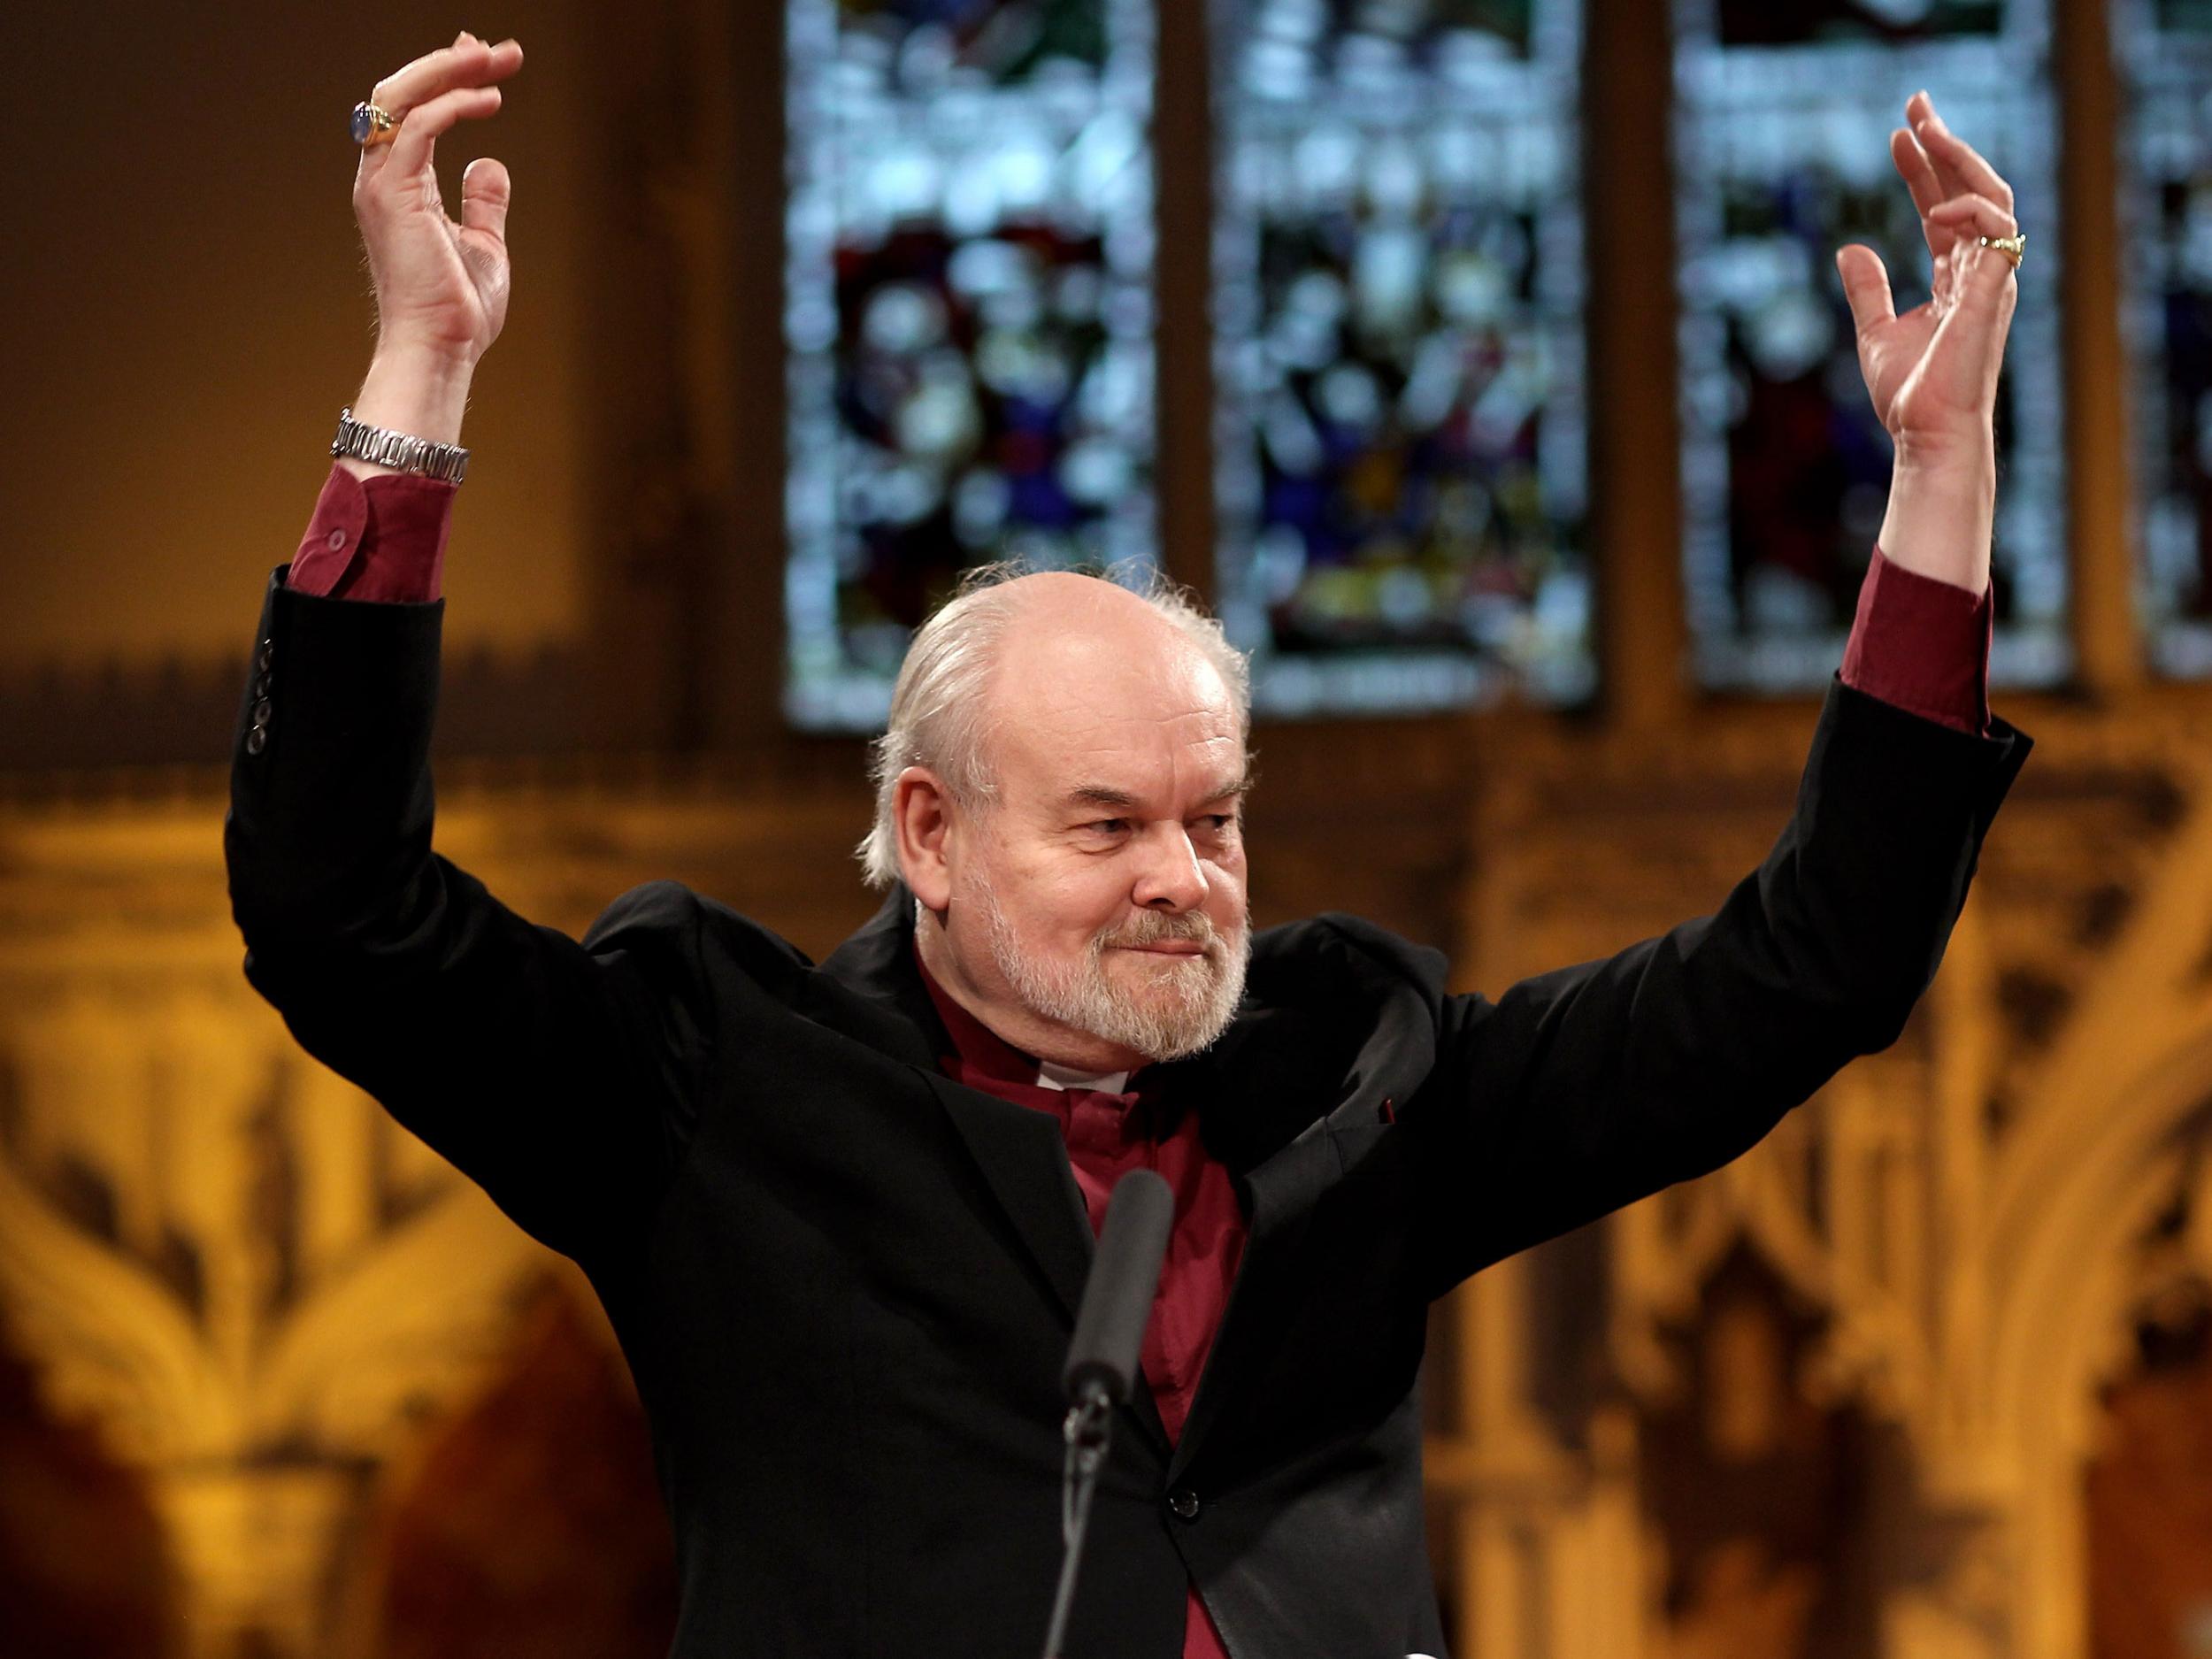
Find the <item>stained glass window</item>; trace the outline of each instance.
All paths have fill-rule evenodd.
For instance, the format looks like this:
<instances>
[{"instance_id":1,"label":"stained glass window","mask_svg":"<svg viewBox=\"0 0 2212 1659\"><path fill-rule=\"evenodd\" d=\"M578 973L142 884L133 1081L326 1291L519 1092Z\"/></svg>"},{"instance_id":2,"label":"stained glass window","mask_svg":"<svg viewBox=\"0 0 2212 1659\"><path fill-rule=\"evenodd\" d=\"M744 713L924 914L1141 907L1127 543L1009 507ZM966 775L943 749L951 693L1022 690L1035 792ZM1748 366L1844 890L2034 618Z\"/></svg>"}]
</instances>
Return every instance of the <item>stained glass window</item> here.
<instances>
[{"instance_id":1,"label":"stained glass window","mask_svg":"<svg viewBox=\"0 0 2212 1659\"><path fill-rule=\"evenodd\" d=\"M1912 203L1889 157L1888 141L1913 90L1927 88L1944 116L2011 181L2032 236L2000 394L1993 682L2047 684L2068 672L2055 165L2056 127L2044 0L1677 0L1676 124L1686 606L1699 680L1709 687L1782 692L1818 688L1836 669L1886 503L1892 451L1858 373L1855 331L1832 259L1847 241L1872 245L1888 266L1900 311L1927 298L1929 260Z\"/></svg>"},{"instance_id":2,"label":"stained glass window","mask_svg":"<svg viewBox=\"0 0 2212 1659\"><path fill-rule=\"evenodd\" d=\"M2124 100L2122 231L2124 325L2133 371L2138 508L2136 596L2151 660L2165 674L2193 677L2212 674L2212 5L2205 0L2118 0L2112 13L2122 72L2130 89Z\"/></svg>"},{"instance_id":3,"label":"stained glass window","mask_svg":"<svg viewBox=\"0 0 2212 1659\"><path fill-rule=\"evenodd\" d=\"M1220 611L1234 639L1256 653L1255 703L1275 713L1460 706L1509 690L1552 703L1584 698L1594 684L1586 556L1582 252L1576 96L1581 27L1575 0L1227 0L1217 10L1218 168L1216 298Z\"/></svg>"},{"instance_id":4,"label":"stained glass window","mask_svg":"<svg viewBox=\"0 0 2212 1659\"><path fill-rule=\"evenodd\" d=\"M787 710L797 725L856 730L879 724L910 631L967 566L1008 557L1056 568L1150 557L1155 533L1152 270L1155 234L1149 136L1154 35L1150 0L787 0L788 199L787 291L789 427Z\"/></svg>"}]
</instances>

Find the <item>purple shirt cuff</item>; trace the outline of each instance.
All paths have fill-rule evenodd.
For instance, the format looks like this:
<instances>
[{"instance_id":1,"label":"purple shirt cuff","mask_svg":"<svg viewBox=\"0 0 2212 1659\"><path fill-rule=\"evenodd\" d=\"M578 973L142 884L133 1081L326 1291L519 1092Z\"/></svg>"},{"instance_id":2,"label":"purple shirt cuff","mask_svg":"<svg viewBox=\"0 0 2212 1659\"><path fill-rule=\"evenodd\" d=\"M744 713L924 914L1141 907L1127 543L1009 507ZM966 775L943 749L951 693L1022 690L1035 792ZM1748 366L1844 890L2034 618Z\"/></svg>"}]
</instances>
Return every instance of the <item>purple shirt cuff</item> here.
<instances>
[{"instance_id":1,"label":"purple shirt cuff","mask_svg":"<svg viewBox=\"0 0 2212 1659\"><path fill-rule=\"evenodd\" d=\"M403 474L380 474L364 480L334 463L292 563L287 586L310 595L363 601L429 603L440 595L442 565L456 487L442 480Z\"/></svg>"},{"instance_id":2,"label":"purple shirt cuff","mask_svg":"<svg viewBox=\"0 0 2212 1659\"><path fill-rule=\"evenodd\" d=\"M1847 686L1913 713L1979 736L1988 732L1987 671L1994 615L1989 588L1978 595L1951 583L1919 574L1890 563L1877 546L1860 592L1856 614L1841 665L1841 679Z\"/></svg>"}]
</instances>

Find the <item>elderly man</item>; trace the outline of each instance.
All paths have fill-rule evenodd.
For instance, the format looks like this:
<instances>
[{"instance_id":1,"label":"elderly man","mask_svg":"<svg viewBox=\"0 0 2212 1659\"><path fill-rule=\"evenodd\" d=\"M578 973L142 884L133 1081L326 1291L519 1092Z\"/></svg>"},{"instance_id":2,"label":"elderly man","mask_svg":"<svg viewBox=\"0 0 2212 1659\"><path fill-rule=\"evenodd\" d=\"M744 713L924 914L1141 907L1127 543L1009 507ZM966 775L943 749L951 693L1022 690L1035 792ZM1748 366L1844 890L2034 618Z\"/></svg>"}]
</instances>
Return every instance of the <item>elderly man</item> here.
<instances>
[{"instance_id":1,"label":"elderly man","mask_svg":"<svg viewBox=\"0 0 2212 1659\"><path fill-rule=\"evenodd\" d=\"M380 344L307 538L270 583L226 836L249 976L310 1051L358 1083L592 1279L621 1338L648 1410L681 1560L680 1655L1029 1655L1041 1640L1059 1548L1060 1365L1107 1191L1129 1169L1157 1170L1175 1193L1173 1236L1133 1401L1101 1486L1069 1651L1137 1658L1364 1659L1444 1649L1424 1549L1416 1379L1429 1302L1486 1264L1735 1156L1849 1059L1890 1044L1935 971L1991 820L2031 744L1985 706L1995 388L2020 248L2005 185L1916 96L1892 143L1934 257L1935 300L1900 318L1870 250L1839 254L1870 392L1899 449L1892 501L1842 672L1826 696L1793 818L1719 910L1619 953L1484 995L1449 994L1440 956L1343 916L1248 933L1241 813L1248 733L1245 667L1213 624L1177 599L1062 573L986 580L920 631L899 680L864 862L887 897L874 921L818 966L760 926L672 883L619 898L580 943L526 923L433 851L428 743L437 679L438 574L467 383L506 311L508 175L496 161L469 169L457 226L440 206L432 143L458 119L490 115L522 51L464 36L387 80L358 112L356 201L379 296Z\"/></svg>"}]
</instances>

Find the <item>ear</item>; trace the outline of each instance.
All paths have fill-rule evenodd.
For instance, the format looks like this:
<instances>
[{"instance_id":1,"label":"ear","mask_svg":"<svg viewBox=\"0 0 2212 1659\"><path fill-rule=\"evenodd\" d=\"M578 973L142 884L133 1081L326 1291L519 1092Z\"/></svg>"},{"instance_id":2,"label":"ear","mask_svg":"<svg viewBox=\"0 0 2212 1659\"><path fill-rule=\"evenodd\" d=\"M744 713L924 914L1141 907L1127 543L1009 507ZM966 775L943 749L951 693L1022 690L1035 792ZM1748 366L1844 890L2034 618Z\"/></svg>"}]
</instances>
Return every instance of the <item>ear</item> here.
<instances>
[{"instance_id":1,"label":"ear","mask_svg":"<svg viewBox=\"0 0 2212 1659\"><path fill-rule=\"evenodd\" d=\"M899 864L907 884L925 908L941 914L949 907L953 886L951 861L955 808L945 785L931 769L917 765L905 768L895 783L893 821Z\"/></svg>"}]
</instances>

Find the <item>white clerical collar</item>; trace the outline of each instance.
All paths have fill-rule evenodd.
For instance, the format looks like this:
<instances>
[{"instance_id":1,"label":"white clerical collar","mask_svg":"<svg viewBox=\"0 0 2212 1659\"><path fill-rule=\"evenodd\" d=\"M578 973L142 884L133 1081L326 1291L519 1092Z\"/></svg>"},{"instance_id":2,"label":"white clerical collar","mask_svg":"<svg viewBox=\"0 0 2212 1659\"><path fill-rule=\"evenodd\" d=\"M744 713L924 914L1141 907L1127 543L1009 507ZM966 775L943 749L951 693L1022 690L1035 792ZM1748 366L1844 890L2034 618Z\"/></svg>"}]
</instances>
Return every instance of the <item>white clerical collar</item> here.
<instances>
[{"instance_id":1,"label":"white clerical collar","mask_svg":"<svg viewBox=\"0 0 2212 1659\"><path fill-rule=\"evenodd\" d=\"M1041 1059L1037 1082L1039 1086L1064 1092L1072 1089L1117 1094L1123 1092L1129 1074L1127 1070L1102 1074L1084 1074L1073 1069Z\"/></svg>"}]
</instances>

